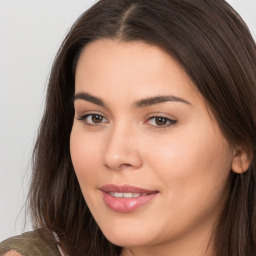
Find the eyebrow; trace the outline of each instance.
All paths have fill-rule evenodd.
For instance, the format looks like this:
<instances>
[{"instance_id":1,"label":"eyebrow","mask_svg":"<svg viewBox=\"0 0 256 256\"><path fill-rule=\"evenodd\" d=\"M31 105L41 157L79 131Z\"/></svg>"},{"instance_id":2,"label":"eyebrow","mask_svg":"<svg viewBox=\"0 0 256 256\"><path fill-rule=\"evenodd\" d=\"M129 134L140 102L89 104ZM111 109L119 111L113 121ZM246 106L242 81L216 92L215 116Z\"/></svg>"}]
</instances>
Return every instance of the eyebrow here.
<instances>
[{"instance_id":1,"label":"eyebrow","mask_svg":"<svg viewBox=\"0 0 256 256\"><path fill-rule=\"evenodd\" d=\"M170 95L165 95L163 96L156 96L143 99L139 100L132 104L133 107L137 108L141 108L150 106L166 102L177 102L184 103L190 105L192 104L186 100L179 97L174 96ZM103 100L95 96L93 96L88 93L81 92L83 93L78 93L74 95L73 99L73 103L76 100L80 99L81 100L87 101L105 108L107 108L107 107Z\"/></svg>"},{"instance_id":2,"label":"eyebrow","mask_svg":"<svg viewBox=\"0 0 256 256\"><path fill-rule=\"evenodd\" d=\"M103 101L103 100L97 97L93 96L88 93L78 93L76 94L75 94L73 98L73 103L76 100L82 100L87 101L100 106L106 108L106 104Z\"/></svg>"},{"instance_id":3,"label":"eyebrow","mask_svg":"<svg viewBox=\"0 0 256 256\"><path fill-rule=\"evenodd\" d=\"M156 104L158 104L166 102L179 102L184 103L190 105L192 104L186 100L175 96L169 95L166 96L158 96L142 99L134 103L133 105L138 108L141 108L149 106Z\"/></svg>"}]
</instances>

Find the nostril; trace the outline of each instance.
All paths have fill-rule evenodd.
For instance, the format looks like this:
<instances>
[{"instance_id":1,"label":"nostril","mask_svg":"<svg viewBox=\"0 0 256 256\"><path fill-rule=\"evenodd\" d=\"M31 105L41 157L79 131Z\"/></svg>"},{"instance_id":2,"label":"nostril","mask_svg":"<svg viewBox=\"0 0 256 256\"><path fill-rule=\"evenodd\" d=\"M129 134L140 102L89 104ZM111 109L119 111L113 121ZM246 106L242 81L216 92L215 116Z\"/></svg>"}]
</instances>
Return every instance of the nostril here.
<instances>
[{"instance_id":1,"label":"nostril","mask_svg":"<svg viewBox=\"0 0 256 256\"><path fill-rule=\"evenodd\" d=\"M134 147L134 146L131 142L131 144L127 143L123 143L120 140L117 136L111 140L108 145L105 151L102 159L103 163L103 165L109 169L115 170L128 169L134 169L139 168L142 164L142 160L139 149Z\"/></svg>"},{"instance_id":2,"label":"nostril","mask_svg":"<svg viewBox=\"0 0 256 256\"><path fill-rule=\"evenodd\" d=\"M128 169L135 168L130 164L122 164L114 166L112 164L111 166L105 163L104 166L105 167L108 169L119 170L124 169Z\"/></svg>"},{"instance_id":3,"label":"nostril","mask_svg":"<svg viewBox=\"0 0 256 256\"><path fill-rule=\"evenodd\" d=\"M131 168L134 167L130 164L123 164L118 168L120 169L124 168L123 169L127 168Z\"/></svg>"}]
</instances>

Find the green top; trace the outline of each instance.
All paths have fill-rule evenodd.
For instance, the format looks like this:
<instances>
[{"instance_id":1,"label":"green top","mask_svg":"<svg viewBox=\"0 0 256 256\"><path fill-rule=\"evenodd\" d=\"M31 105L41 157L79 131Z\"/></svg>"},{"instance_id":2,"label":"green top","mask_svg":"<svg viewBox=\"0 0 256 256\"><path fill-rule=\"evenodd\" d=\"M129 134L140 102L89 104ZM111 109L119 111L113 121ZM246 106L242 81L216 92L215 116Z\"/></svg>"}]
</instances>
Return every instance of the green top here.
<instances>
[{"instance_id":1,"label":"green top","mask_svg":"<svg viewBox=\"0 0 256 256\"><path fill-rule=\"evenodd\" d=\"M37 230L29 232L27 232L23 234L18 236L12 237L0 243L0 256L2 256L7 252L11 250L13 250L25 256L60 256L60 253L57 244L57 242L51 232L50 232L45 229L37 229Z\"/></svg>"}]
</instances>

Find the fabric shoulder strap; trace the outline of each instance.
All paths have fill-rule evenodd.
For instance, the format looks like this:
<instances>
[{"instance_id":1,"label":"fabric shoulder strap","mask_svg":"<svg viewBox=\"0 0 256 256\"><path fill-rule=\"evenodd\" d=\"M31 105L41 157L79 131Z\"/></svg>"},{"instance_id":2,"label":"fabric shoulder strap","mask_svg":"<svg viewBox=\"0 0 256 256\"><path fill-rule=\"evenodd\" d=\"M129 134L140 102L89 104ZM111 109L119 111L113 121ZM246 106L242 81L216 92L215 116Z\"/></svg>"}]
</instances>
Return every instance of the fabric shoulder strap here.
<instances>
[{"instance_id":1,"label":"fabric shoulder strap","mask_svg":"<svg viewBox=\"0 0 256 256\"><path fill-rule=\"evenodd\" d=\"M50 232L45 229L37 229L37 230L29 232L27 232L23 234L18 236L12 237L0 243L0 256L2 256L7 252L11 250L13 250L25 256L60 256L60 253L58 249L57 243L53 236L51 232Z\"/></svg>"}]
</instances>

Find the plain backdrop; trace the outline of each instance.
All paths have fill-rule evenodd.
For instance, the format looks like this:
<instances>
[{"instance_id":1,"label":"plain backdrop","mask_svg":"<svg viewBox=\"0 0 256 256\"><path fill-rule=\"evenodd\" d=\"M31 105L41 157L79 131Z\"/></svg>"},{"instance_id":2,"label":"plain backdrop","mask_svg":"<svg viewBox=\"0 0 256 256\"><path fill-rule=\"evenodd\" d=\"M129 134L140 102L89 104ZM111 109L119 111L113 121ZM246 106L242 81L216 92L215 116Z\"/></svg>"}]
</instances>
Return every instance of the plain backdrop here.
<instances>
[{"instance_id":1,"label":"plain backdrop","mask_svg":"<svg viewBox=\"0 0 256 256\"><path fill-rule=\"evenodd\" d=\"M95 0L0 0L0 241L10 236L32 229L29 219L24 226L25 213L24 208L30 177L30 161L34 142L44 106L45 95L48 77L55 54L70 27L79 15L97 1ZM256 37L256 0L229 0L228 2L234 7L247 23L255 39Z\"/></svg>"}]
</instances>

